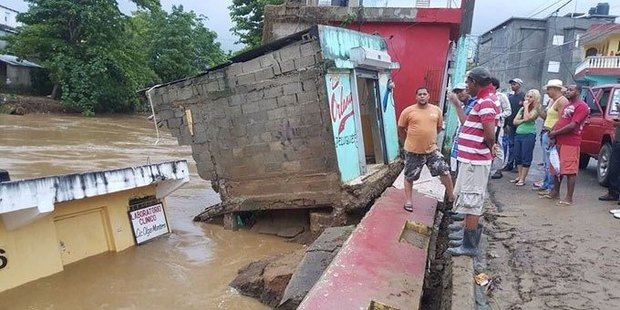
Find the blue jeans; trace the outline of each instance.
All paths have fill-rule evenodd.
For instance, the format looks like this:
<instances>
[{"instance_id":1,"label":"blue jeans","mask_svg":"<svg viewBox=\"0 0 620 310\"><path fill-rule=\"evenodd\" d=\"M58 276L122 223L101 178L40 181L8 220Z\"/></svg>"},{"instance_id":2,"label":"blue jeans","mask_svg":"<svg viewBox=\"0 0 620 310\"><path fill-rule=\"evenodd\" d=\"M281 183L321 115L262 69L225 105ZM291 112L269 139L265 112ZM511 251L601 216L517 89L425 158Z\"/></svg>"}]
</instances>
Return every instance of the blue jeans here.
<instances>
[{"instance_id":1,"label":"blue jeans","mask_svg":"<svg viewBox=\"0 0 620 310\"><path fill-rule=\"evenodd\" d=\"M543 154L543 160L544 164L545 174L544 180L542 186L539 188L549 190L553 188L553 177L550 172L549 150L549 142L548 131L543 131L541 135L541 143Z\"/></svg>"},{"instance_id":2,"label":"blue jeans","mask_svg":"<svg viewBox=\"0 0 620 310\"><path fill-rule=\"evenodd\" d=\"M503 136L502 141L504 152L504 158L505 166L510 168L514 167L515 157L515 132L514 134L515 128L507 126Z\"/></svg>"},{"instance_id":3,"label":"blue jeans","mask_svg":"<svg viewBox=\"0 0 620 310\"><path fill-rule=\"evenodd\" d=\"M515 165L519 166L520 165L524 167L530 167L533 157L533 151L535 146L536 140L536 134L532 133L533 134L516 134L515 137L514 149L515 159Z\"/></svg>"}]
</instances>

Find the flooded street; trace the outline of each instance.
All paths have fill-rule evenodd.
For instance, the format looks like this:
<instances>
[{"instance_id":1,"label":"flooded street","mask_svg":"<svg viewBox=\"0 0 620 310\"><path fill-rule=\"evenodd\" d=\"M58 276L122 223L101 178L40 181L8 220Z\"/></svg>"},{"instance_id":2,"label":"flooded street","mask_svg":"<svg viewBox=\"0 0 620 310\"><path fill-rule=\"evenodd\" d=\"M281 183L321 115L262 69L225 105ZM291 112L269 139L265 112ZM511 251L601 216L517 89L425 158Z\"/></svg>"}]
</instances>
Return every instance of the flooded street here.
<instances>
[{"instance_id":1,"label":"flooded street","mask_svg":"<svg viewBox=\"0 0 620 310\"><path fill-rule=\"evenodd\" d=\"M238 232L226 231L221 226L192 222L192 218L206 206L219 202L219 196L197 175L189 147L179 147L175 139L164 131L157 146L153 145L157 140L153 126L144 116L123 116L88 118L60 115L37 115L15 116L0 114L0 168L8 170L12 180L52 175L132 166L177 159L186 159L190 162L191 182L168 197L168 219L173 232L152 242L117 253L106 253L66 266L63 272L0 293L0 309L162 309L265 309L266 307L255 300L241 296L227 286L242 266L272 254L288 252L301 248L301 245L286 242L279 238L242 231Z\"/></svg>"}]
</instances>

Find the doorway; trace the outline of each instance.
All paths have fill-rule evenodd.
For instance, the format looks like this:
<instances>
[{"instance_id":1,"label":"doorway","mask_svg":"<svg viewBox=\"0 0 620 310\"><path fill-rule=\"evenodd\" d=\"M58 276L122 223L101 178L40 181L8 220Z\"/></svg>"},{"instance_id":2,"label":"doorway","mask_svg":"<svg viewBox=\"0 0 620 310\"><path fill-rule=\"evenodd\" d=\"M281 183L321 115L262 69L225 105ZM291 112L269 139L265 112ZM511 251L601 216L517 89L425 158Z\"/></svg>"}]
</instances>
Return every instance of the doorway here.
<instances>
[{"instance_id":1,"label":"doorway","mask_svg":"<svg viewBox=\"0 0 620 310\"><path fill-rule=\"evenodd\" d=\"M381 110L377 73L369 71L360 71L356 70L356 79L358 99L359 103L362 141L363 147L363 155L365 166L362 171L366 172L369 165L388 164L385 143L385 138L383 132L383 116Z\"/></svg>"}]
</instances>

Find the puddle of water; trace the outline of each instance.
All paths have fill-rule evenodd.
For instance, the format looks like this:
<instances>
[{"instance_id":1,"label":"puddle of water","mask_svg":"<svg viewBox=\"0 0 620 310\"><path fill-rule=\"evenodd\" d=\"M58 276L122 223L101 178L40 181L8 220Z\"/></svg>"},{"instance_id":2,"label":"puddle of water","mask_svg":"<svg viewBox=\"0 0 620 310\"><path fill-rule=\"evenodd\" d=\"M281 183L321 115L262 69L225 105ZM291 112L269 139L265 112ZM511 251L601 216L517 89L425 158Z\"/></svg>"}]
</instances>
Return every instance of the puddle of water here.
<instances>
[{"instance_id":1,"label":"puddle of water","mask_svg":"<svg viewBox=\"0 0 620 310\"><path fill-rule=\"evenodd\" d=\"M191 182L168 197L168 217L173 233L149 243L118 253L106 253L66 266L63 272L0 293L0 309L132 309L155 308L192 309L266 309L265 306L250 298L243 297L227 286L240 268L250 262L273 254L293 251L302 247L271 236L259 235L243 231L237 232L226 231L220 226L192 222L192 218L206 206L219 202L219 196L197 175L190 148L178 146L175 139L165 132L157 146L153 126L142 116L125 116L86 118L71 116L30 115L20 116L0 115L0 167L9 171L12 180L50 175L132 166L182 158L190 161Z\"/></svg>"}]
</instances>

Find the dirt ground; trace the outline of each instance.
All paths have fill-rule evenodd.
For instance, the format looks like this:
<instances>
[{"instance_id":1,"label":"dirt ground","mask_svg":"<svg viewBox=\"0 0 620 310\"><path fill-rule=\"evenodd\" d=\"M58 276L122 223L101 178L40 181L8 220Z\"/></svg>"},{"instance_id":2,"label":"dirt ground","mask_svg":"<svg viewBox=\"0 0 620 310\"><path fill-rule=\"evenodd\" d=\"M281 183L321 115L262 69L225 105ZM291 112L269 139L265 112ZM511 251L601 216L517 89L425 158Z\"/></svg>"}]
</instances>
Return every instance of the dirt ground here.
<instances>
[{"instance_id":1,"label":"dirt ground","mask_svg":"<svg viewBox=\"0 0 620 310\"><path fill-rule=\"evenodd\" d=\"M0 113L20 115L32 113L78 113L66 108L58 101L47 97L37 96L27 96L21 95L1 94L0 92Z\"/></svg>"},{"instance_id":2,"label":"dirt ground","mask_svg":"<svg viewBox=\"0 0 620 310\"><path fill-rule=\"evenodd\" d=\"M494 206L490 207L485 217L487 221L486 230L489 243L487 251L487 274L498 279L496 288L488 298L490 309L620 309L620 243L619 239L620 220L613 218L607 210L619 207L614 203L599 202L596 198L607 191L596 182L596 160L591 160L589 168L581 171L577 183L574 205L569 207L557 207L554 201L539 198L530 185L541 176L540 166L533 167L526 186L520 189L507 181L516 173L504 173L504 178L490 181L489 190Z\"/></svg>"}]
</instances>

